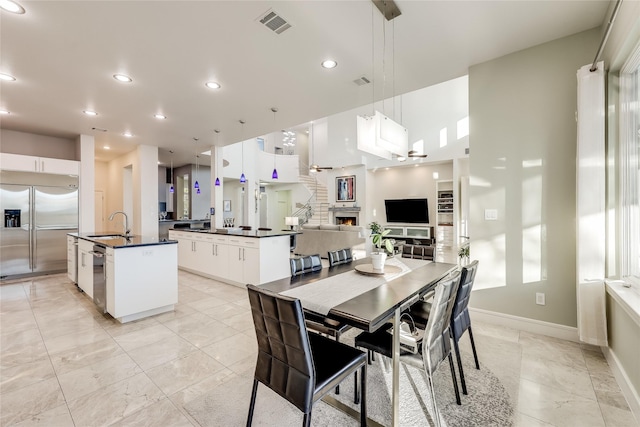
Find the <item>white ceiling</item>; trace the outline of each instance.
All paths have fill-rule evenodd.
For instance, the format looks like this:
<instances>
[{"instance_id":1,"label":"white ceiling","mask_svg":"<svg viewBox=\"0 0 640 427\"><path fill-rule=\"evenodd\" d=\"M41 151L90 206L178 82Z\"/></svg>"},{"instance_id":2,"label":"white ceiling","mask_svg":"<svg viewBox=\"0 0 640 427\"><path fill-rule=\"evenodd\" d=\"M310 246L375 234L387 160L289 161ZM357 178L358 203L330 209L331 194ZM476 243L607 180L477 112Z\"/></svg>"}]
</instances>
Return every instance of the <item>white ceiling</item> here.
<instances>
[{"instance_id":1,"label":"white ceiling","mask_svg":"<svg viewBox=\"0 0 640 427\"><path fill-rule=\"evenodd\" d=\"M396 1L402 15L385 25L382 16L369 0L339 1L19 1L27 11L22 16L0 11L0 71L17 77L15 82L0 82L0 107L12 113L1 117L0 128L68 138L83 134L96 135L96 156L104 161L131 150L138 144L154 145L192 159L196 137L198 146L225 145L371 103L375 99L397 95L465 75L471 65L601 25L606 18L609 1ZM278 36L257 21L270 7L291 23L292 27ZM339 66L332 70L321 69L320 62L328 57L336 60ZM132 76L133 82L124 85L111 78L116 72ZM364 75L374 83L358 87L352 80ZM203 85L210 80L219 82L223 88L212 91ZM88 108L100 113L91 118L81 112ZM158 112L169 118L161 122L152 116ZM132 131L134 138L122 137L123 131ZM107 129L103 132L92 131L92 127ZM275 119L270 107L278 107ZM113 148L107 152L102 149L105 144ZM245 120L244 130L237 121Z\"/></svg>"}]
</instances>

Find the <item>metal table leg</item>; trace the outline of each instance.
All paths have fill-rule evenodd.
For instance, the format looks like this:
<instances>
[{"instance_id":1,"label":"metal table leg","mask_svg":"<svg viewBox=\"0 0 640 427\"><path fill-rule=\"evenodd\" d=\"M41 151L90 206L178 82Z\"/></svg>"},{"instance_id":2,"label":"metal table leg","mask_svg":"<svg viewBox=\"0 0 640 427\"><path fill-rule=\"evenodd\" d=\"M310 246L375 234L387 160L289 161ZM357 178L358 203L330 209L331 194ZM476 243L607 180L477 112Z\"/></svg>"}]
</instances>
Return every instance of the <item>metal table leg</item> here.
<instances>
[{"instance_id":1,"label":"metal table leg","mask_svg":"<svg viewBox=\"0 0 640 427\"><path fill-rule=\"evenodd\" d=\"M393 377L392 384L392 426L399 426L399 367L400 351L399 340L400 310L399 308L395 310L393 324L393 334L392 357L392 373Z\"/></svg>"}]
</instances>

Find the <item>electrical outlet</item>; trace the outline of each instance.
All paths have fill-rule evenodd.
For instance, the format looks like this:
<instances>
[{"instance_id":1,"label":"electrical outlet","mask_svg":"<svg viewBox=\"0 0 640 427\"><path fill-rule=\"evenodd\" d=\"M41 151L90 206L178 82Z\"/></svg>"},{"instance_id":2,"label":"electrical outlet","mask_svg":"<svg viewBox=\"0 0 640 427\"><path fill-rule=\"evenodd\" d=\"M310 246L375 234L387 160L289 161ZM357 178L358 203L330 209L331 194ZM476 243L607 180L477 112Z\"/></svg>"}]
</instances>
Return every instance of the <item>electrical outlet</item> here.
<instances>
[{"instance_id":1,"label":"electrical outlet","mask_svg":"<svg viewBox=\"0 0 640 427\"><path fill-rule=\"evenodd\" d=\"M143 250L143 254L142 255L146 257L147 256L153 256L153 250L151 249L145 249L147 250Z\"/></svg>"},{"instance_id":2,"label":"electrical outlet","mask_svg":"<svg viewBox=\"0 0 640 427\"><path fill-rule=\"evenodd\" d=\"M536 293L536 304L539 305L543 305L543 307L546 303L545 302L545 294L543 293Z\"/></svg>"}]
</instances>

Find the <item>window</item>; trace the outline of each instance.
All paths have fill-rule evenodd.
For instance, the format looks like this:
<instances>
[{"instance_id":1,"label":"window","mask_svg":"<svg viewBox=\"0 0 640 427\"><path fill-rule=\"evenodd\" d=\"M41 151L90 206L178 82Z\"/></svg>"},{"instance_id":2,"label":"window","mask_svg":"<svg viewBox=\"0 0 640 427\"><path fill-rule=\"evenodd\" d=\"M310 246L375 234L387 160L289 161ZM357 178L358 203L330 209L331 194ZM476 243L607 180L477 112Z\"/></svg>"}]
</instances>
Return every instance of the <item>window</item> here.
<instances>
[{"instance_id":1,"label":"window","mask_svg":"<svg viewBox=\"0 0 640 427\"><path fill-rule=\"evenodd\" d=\"M620 259L621 277L634 283L640 287L640 133L640 48L638 48L620 74L620 86L619 171L620 192L618 199L618 216L620 223Z\"/></svg>"}]
</instances>

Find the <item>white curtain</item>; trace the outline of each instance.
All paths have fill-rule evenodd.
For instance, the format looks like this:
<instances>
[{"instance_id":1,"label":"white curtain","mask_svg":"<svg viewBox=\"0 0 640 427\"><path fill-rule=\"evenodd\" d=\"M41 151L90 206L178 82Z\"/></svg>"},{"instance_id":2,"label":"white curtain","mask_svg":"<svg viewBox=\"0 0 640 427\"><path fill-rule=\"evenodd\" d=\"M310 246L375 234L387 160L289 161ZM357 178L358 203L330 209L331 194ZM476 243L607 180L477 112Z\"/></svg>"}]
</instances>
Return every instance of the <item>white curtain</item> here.
<instances>
[{"instance_id":1,"label":"white curtain","mask_svg":"<svg viewBox=\"0 0 640 427\"><path fill-rule=\"evenodd\" d=\"M578 89L577 169L577 289L578 329L580 340L593 345L607 346L607 338L604 277L605 277L605 151L605 80L604 65L601 61L594 72L590 71L591 65L585 65L577 71Z\"/></svg>"}]
</instances>

